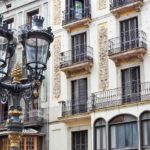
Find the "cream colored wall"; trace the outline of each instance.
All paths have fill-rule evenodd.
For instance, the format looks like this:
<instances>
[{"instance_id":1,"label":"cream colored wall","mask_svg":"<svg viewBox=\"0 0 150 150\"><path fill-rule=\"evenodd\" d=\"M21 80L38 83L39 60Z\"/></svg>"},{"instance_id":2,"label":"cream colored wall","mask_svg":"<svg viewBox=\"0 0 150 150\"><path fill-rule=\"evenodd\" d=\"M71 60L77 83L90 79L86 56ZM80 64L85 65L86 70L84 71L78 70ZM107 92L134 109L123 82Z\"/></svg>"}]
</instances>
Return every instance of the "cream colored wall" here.
<instances>
[{"instance_id":1,"label":"cream colored wall","mask_svg":"<svg viewBox=\"0 0 150 150\"><path fill-rule=\"evenodd\" d=\"M147 41L148 49L147 53L144 57L144 61L137 61L119 66L117 68L112 60L108 59L108 80L109 82L108 89L116 88L121 86L121 82L120 80L121 76L120 74L120 70L128 67L132 67L140 64L141 70L141 82L150 81L150 73L149 69L150 63L150 50L149 52L150 46L150 22L149 18L150 8L150 3L145 0L144 6L142 8L140 12L127 13L119 18L115 18L113 14L110 13L109 6L109 0L91 0L92 14L92 21L89 25L89 27L82 30L74 30L72 34L68 32L62 28L61 24L55 25L51 24L56 38L59 34L62 37L61 42L61 47L60 51L63 52L71 49L71 35L73 35L87 30L88 45L93 47L94 53L93 58L94 56L94 64L91 70L90 74L83 76L88 78L88 95L92 94L91 93L99 91L99 60L98 56L99 52L98 41L98 26L103 23L107 23L107 38L109 39L114 38L119 36L119 21L133 17L138 15L139 23L139 29L144 31L147 35ZM53 117L52 122L53 123L50 127L50 135L52 131L53 133L52 128L57 128L59 126L60 131L57 136L59 137L63 137L63 141L61 141L60 145L56 145L50 144L50 150L58 150L56 149L71 150L71 131L76 131L84 129L88 129L89 133L89 137L88 141L89 145L89 149L93 150L93 124L96 119L101 117L108 121L117 115L122 114L131 114L137 117L145 110L150 110L150 104L143 104L135 105L124 107L117 107L114 109L108 109L100 110L95 112L91 112L91 126L90 124L86 126L81 126L77 124L73 127L68 124L62 123L61 121L57 122L57 117L60 111L58 109L57 113L54 113L53 108L59 108L58 102L62 100L70 100L71 96L71 91L70 84L71 80L76 79L82 78L82 76L77 76L73 78L67 79L65 74L62 72L60 73L61 79L61 93L59 98L54 100L52 97L53 85L54 81L51 80L51 92L50 101L51 111ZM65 10L65 0L61 0L61 11ZM53 75L51 67L51 78ZM52 10L52 8L50 13L54 13ZM55 140L50 141L53 143ZM97 4L100 2L100 6ZM53 58L51 57L51 63ZM61 18L63 17L61 13ZM54 49L52 49L53 54Z\"/></svg>"}]
</instances>

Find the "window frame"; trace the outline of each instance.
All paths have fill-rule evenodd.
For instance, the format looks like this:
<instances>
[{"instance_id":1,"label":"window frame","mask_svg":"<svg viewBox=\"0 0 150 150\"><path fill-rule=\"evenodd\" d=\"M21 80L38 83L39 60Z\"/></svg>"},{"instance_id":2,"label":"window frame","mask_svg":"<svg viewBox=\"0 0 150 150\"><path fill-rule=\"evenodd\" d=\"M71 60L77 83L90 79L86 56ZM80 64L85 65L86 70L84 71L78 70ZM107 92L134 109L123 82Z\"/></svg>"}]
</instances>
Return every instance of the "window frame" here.
<instances>
[{"instance_id":1,"label":"window frame","mask_svg":"<svg viewBox=\"0 0 150 150\"><path fill-rule=\"evenodd\" d=\"M12 18L9 18L3 21L6 22L8 25L8 29L14 29L15 27L15 21L14 17L10 17Z\"/></svg>"},{"instance_id":2,"label":"window frame","mask_svg":"<svg viewBox=\"0 0 150 150\"><path fill-rule=\"evenodd\" d=\"M94 124L94 150L107 150L107 134L106 121L102 118L100 118L96 120ZM101 149L97 149L97 141L98 143L97 138L97 132L95 131L99 128L100 130L100 128L104 128L105 130L105 140L106 146L105 144L105 149L99 148ZM96 125L97 121L98 123L99 121L103 121L105 122L100 125ZM100 144L104 142L104 140L103 138L100 142ZM103 135L99 135L102 137L103 137Z\"/></svg>"},{"instance_id":3,"label":"window frame","mask_svg":"<svg viewBox=\"0 0 150 150\"><path fill-rule=\"evenodd\" d=\"M26 23L31 25L32 23L32 17L39 14L40 13L40 9L38 8L35 9L30 11L29 10L26 14Z\"/></svg>"},{"instance_id":4,"label":"window frame","mask_svg":"<svg viewBox=\"0 0 150 150\"><path fill-rule=\"evenodd\" d=\"M146 111L142 113L140 117L141 129L141 135L140 140L141 138L141 144L142 150L144 150L148 148L150 148L150 141L148 140L150 140L150 134L149 137L146 138L149 138L149 139L146 140L149 141L148 145L144 145L144 141L142 140L144 140L143 135L144 134L143 129L143 122L148 122L150 125L150 118L145 118L147 119L143 118L142 118L145 114L149 113L150 116L150 111ZM149 128L149 134L150 132L150 126ZM147 129L146 132L148 129L148 125L146 129Z\"/></svg>"},{"instance_id":5,"label":"window frame","mask_svg":"<svg viewBox=\"0 0 150 150\"><path fill-rule=\"evenodd\" d=\"M119 115L110 120L109 125L109 146L110 150L118 150L122 149L127 150L125 149L129 150L127 149L134 150L138 150L138 134L139 136L138 127L138 122L136 117L132 115L126 114L122 114L124 115ZM124 139L123 144L124 147L117 147L117 142L116 144L115 142L116 146L115 148L112 148L111 135L111 127L114 126L117 128L117 126L120 126L118 125L123 125L122 130L123 128L123 141ZM136 143L137 141L137 145L136 148L133 144L133 140L132 143L132 147L129 147L125 146L125 131L126 133L125 125L128 124L132 124L132 133L131 137L132 135L132 141L133 139L133 124L134 122L137 127L136 129L137 131L137 139ZM123 120L122 122L118 122L114 123L112 121L118 117L122 117L120 116L125 117L125 116L134 117L132 118L136 120L127 121ZM116 142L118 138L117 137L117 136L115 138ZM115 135L117 135L117 130L116 132L115 130Z\"/></svg>"},{"instance_id":6,"label":"window frame","mask_svg":"<svg viewBox=\"0 0 150 150\"><path fill-rule=\"evenodd\" d=\"M80 143L78 145L80 147L80 150L82 150L82 146L84 145L85 146L85 150L88 150L88 130L73 131L71 132L71 150L76 150L76 148L77 146L76 146L76 142L74 146L74 142L73 141L74 141L74 138L77 138L72 136L77 136L77 135L75 135L75 134L79 134L80 137L80 141L79 141ZM82 140L81 140L82 136L81 135L83 133L87 135L85 136L86 139L83 140L86 142L83 145ZM74 135L73 135L74 134Z\"/></svg>"}]
</instances>

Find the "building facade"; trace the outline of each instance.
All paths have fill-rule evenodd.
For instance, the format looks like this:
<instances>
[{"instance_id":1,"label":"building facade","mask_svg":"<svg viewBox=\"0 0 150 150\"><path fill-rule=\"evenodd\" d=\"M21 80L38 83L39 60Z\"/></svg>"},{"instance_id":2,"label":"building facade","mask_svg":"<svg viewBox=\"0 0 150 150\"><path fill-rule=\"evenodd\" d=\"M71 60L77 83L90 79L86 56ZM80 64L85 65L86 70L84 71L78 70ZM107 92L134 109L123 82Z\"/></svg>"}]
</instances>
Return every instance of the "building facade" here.
<instances>
[{"instance_id":1,"label":"building facade","mask_svg":"<svg viewBox=\"0 0 150 150\"><path fill-rule=\"evenodd\" d=\"M150 12L150 0L60 0L53 0L51 3L51 24L55 38L52 47L50 74L50 122L49 127L50 135L50 150L124 150L128 149L133 150L146 150L150 149L150 88L150 74L149 70L150 60L150 47L149 43L150 37L150 23L148 15Z\"/></svg>"},{"instance_id":2,"label":"building facade","mask_svg":"<svg viewBox=\"0 0 150 150\"><path fill-rule=\"evenodd\" d=\"M51 57L48 63L48 69L45 75L46 77L41 88L41 95L38 100L34 100L32 104L25 104L22 100L22 106L24 110L23 118L25 125L22 141L20 145L21 150L78 150L150 150L150 74L149 70L150 60L150 47L149 43L150 39L150 22L149 18L150 8L150 1L148 0L60 0L28 0L24 1L14 0L9 0L0 3L0 11L3 15L10 28L15 29L14 32L18 36L17 30L25 24L31 24L31 18L35 15L42 15L45 19L45 27L51 25L55 38L51 48ZM0 105L0 150L5 150L9 149L9 142L7 138L7 133L4 125L7 118L7 113L9 104L4 105ZM24 63L24 56L22 48L18 43L16 53L11 63L18 62Z\"/></svg>"},{"instance_id":3,"label":"building facade","mask_svg":"<svg viewBox=\"0 0 150 150\"><path fill-rule=\"evenodd\" d=\"M23 150L41 150L48 149L49 145L48 126L48 102L46 97L47 89L46 91L47 85L45 85L47 79L45 79L41 88L41 93L40 98L32 100L32 103L26 103L22 99L21 104L23 111L22 119L24 123L24 127L22 140L20 144L20 149ZM36 15L40 15L44 17L45 19L44 23L44 27L48 27L48 23L50 18L49 12L50 4L48 0L27 0L23 1L17 0L9 0L5 1L0 1L0 12L3 16L3 20L8 23L8 27L14 31L14 36L16 36L18 42L15 54L10 62L12 67L14 63L19 63L24 66L24 53L21 44L19 44L19 40L18 36L20 33L21 28L26 24L27 24L31 25L32 21L32 16ZM5 126L6 120L8 116L8 112L9 102L8 103L4 105L0 104L0 150L9 150L9 143L7 131ZM25 71L23 67L24 78L25 76Z\"/></svg>"}]
</instances>

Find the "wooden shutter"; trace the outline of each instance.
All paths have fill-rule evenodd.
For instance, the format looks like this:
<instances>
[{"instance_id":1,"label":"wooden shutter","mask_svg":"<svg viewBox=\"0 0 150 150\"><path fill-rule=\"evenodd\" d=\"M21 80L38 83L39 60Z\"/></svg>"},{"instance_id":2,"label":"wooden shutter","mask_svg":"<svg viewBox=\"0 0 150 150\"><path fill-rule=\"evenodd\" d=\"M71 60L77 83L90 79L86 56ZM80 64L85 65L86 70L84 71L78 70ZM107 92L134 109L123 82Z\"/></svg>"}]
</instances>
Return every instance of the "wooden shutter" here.
<instances>
[{"instance_id":1,"label":"wooden shutter","mask_svg":"<svg viewBox=\"0 0 150 150\"><path fill-rule=\"evenodd\" d=\"M140 67L132 67L134 68L130 68L128 69L122 70L122 87L123 101L126 102L133 100L132 101L140 100L140 89L141 91L140 86Z\"/></svg>"},{"instance_id":2,"label":"wooden shutter","mask_svg":"<svg viewBox=\"0 0 150 150\"><path fill-rule=\"evenodd\" d=\"M69 0L69 18L70 20L74 19L74 2L75 4L74 0Z\"/></svg>"},{"instance_id":3,"label":"wooden shutter","mask_svg":"<svg viewBox=\"0 0 150 150\"><path fill-rule=\"evenodd\" d=\"M140 67L134 67L132 68L131 69L131 82L132 80L131 87L132 88L131 91L133 96L133 100L134 98L136 100L138 97L139 99L141 87L140 89L141 86L140 85Z\"/></svg>"},{"instance_id":4,"label":"wooden shutter","mask_svg":"<svg viewBox=\"0 0 150 150\"><path fill-rule=\"evenodd\" d=\"M79 108L80 112L86 112L87 108L87 79L86 78L84 79L80 79L79 82Z\"/></svg>"},{"instance_id":5,"label":"wooden shutter","mask_svg":"<svg viewBox=\"0 0 150 150\"><path fill-rule=\"evenodd\" d=\"M87 79L85 78L83 79L81 79L72 81L72 109L73 113L81 112L85 112L87 109L87 104L86 106L87 102Z\"/></svg>"},{"instance_id":6,"label":"wooden shutter","mask_svg":"<svg viewBox=\"0 0 150 150\"><path fill-rule=\"evenodd\" d=\"M135 46L138 46L138 21L137 17L135 17L130 19L129 19L121 22L120 26L121 36L121 50L123 50L121 51L126 50L130 48L135 48Z\"/></svg>"},{"instance_id":7,"label":"wooden shutter","mask_svg":"<svg viewBox=\"0 0 150 150\"><path fill-rule=\"evenodd\" d=\"M70 4L69 6L70 2L69 0L66 0L65 11L65 21L68 22L70 14Z\"/></svg>"},{"instance_id":8,"label":"wooden shutter","mask_svg":"<svg viewBox=\"0 0 150 150\"><path fill-rule=\"evenodd\" d=\"M81 33L83 34L79 34L72 37L72 55L73 63L79 62L83 60L85 57L83 56L85 56L87 52L86 51L86 44L87 42L86 37L86 33Z\"/></svg>"},{"instance_id":9,"label":"wooden shutter","mask_svg":"<svg viewBox=\"0 0 150 150\"><path fill-rule=\"evenodd\" d=\"M84 17L90 17L91 15L90 4L90 0L84 0L84 8L83 11L84 9L83 15L84 13Z\"/></svg>"}]
</instances>

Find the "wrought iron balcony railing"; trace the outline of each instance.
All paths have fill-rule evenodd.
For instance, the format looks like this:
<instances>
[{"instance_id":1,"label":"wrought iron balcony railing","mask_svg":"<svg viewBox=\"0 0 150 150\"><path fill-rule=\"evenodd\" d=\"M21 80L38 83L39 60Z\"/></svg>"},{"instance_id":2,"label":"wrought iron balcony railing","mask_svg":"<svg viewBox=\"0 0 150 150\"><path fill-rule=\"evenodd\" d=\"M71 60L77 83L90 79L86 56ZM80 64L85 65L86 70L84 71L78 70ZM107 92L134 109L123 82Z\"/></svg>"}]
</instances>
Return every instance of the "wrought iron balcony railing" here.
<instances>
[{"instance_id":1,"label":"wrought iron balcony railing","mask_svg":"<svg viewBox=\"0 0 150 150\"><path fill-rule=\"evenodd\" d=\"M94 93L89 97L85 100L81 99L82 100L76 100L62 101L61 110L62 108L62 113L61 115L62 117L69 116L77 114L81 114L84 113L89 112L96 109L101 109L106 108L119 106L141 102L149 101L150 103L150 82L140 83L135 82L137 81L133 81L133 82L125 86L119 88L111 89L106 91L102 91Z\"/></svg>"},{"instance_id":2,"label":"wrought iron balcony railing","mask_svg":"<svg viewBox=\"0 0 150 150\"><path fill-rule=\"evenodd\" d=\"M85 100L81 99L82 100L75 99L77 100L72 100L64 101L63 105L62 106L62 116L68 116L72 115L79 114L87 112L91 111L90 110L91 102L90 97Z\"/></svg>"},{"instance_id":3,"label":"wrought iron balcony railing","mask_svg":"<svg viewBox=\"0 0 150 150\"><path fill-rule=\"evenodd\" d=\"M25 125L29 124L33 125L31 124L37 124L35 125L42 124L43 120L43 114L41 110L39 110L35 109L34 111L34 109L28 112L25 112L23 115L23 120Z\"/></svg>"},{"instance_id":4,"label":"wrought iron balcony railing","mask_svg":"<svg viewBox=\"0 0 150 150\"><path fill-rule=\"evenodd\" d=\"M70 8L69 10L63 12L63 20L62 24L64 25L70 23L75 22L79 20L81 20L85 18L91 18L91 10L89 5L87 8L86 6L83 10L81 9Z\"/></svg>"},{"instance_id":5,"label":"wrought iron balcony railing","mask_svg":"<svg viewBox=\"0 0 150 150\"><path fill-rule=\"evenodd\" d=\"M121 35L121 37L117 37L109 40L108 43L109 56L116 54L121 53L135 49L142 48L146 49L147 48L147 44L146 39L147 41L146 34L146 33L142 31L136 30L132 30L129 32L127 32Z\"/></svg>"},{"instance_id":6,"label":"wrought iron balcony railing","mask_svg":"<svg viewBox=\"0 0 150 150\"><path fill-rule=\"evenodd\" d=\"M122 105L130 103L141 102L143 101L150 100L150 82L147 82L139 84L133 82L133 83L123 87L100 92L94 93L92 95L93 105L92 103L93 109L96 109L109 107Z\"/></svg>"},{"instance_id":7,"label":"wrought iron balcony railing","mask_svg":"<svg viewBox=\"0 0 150 150\"><path fill-rule=\"evenodd\" d=\"M111 10L114 9L124 6L130 4L137 2L143 2L143 0L111 0L110 4L110 8Z\"/></svg>"},{"instance_id":8,"label":"wrought iron balcony railing","mask_svg":"<svg viewBox=\"0 0 150 150\"><path fill-rule=\"evenodd\" d=\"M72 65L77 64L84 62L93 62L93 48L89 46L84 45L80 45L76 47L71 50L65 52L61 52L60 55L60 68L62 68L67 67Z\"/></svg>"},{"instance_id":9,"label":"wrought iron balcony railing","mask_svg":"<svg viewBox=\"0 0 150 150\"><path fill-rule=\"evenodd\" d=\"M24 112L22 116L22 120L24 121L25 126L28 125L41 125L43 122L43 114L41 110L33 110L29 112ZM8 112L4 112L6 113L0 113L0 130L5 128L6 122L6 121L8 118Z\"/></svg>"}]
</instances>

